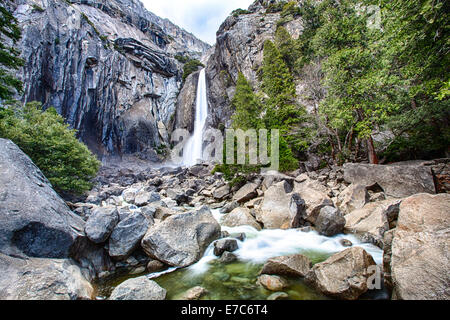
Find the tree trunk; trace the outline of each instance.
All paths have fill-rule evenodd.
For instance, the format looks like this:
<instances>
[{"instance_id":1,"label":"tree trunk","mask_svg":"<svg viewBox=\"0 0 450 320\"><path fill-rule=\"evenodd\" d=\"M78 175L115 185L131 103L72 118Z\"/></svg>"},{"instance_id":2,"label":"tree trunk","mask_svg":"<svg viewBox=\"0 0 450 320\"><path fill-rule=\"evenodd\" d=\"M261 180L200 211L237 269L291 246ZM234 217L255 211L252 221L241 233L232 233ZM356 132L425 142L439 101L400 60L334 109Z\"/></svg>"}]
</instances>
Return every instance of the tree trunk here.
<instances>
[{"instance_id":1,"label":"tree trunk","mask_svg":"<svg viewBox=\"0 0 450 320\"><path fill-rule=\"evenodd\" d=\"M379 162L375 149L372 137L370 136L367 140L368 155L369 161L372 164L379 164Z\"/></svg>"}]
</instances>

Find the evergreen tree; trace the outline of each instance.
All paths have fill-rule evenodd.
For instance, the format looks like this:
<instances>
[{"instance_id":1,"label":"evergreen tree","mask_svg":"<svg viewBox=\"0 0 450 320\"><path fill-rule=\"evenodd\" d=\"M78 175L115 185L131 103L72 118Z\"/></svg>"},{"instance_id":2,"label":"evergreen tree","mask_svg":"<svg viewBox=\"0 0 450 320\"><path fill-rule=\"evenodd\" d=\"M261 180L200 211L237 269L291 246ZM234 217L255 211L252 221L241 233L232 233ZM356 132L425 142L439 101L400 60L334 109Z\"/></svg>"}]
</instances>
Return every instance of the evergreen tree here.
<instances>
[{"instance_id":1,"label":"evergreen tree","mask_svg":"<svg viewBox=\"0 0 450 320\"><path fill-rule=\"evenodd\" d=\"M0 5L0 100L7 100L12 98L16 92L21 92L22 88L22 83L13 74L14 70L16 70L24 64L23 60L19 58L20 52L14 47L21 37L21 32L17 24L17 21L13 15L4 7L3 1Z\"/></svg>"},{"instance_id":2,"label":"evergreen tree","mask_svg":"<svg viewBox=\"0 0 450 320\"><path fill-rule=\"evenodd\" d=\"M281 26L277 28L275 35L275 44L279 51L291 74L295 75L299 74L298 61L300 59L301 53L297 43L291 36L288 31L283 27Z\"/></svg>"},{"instance_id":3,"label":"evergreen tree","mask_svg":"<svg viewBox=\"0 0 450 320\"><path fill-rule=\"evenodd\" d=\"M387 62L383 71L384 75L395 72L397 79L395 85L397 89L395 98L400 106L397 114L390 119L388 123L390 128L396 136L385 154L388 160L399 160L413 158L425 158L444 157L449 150L450 138L450 120L449 89L450 78L449 69L450 61L449 28L448 24L450 8L449 2L440 0L432 1L411 0L405 1L380 1L383 17L383 37L379 43L383 51L383 60Z\"/></svg>"},{"instance_id":4,"label":"evergreen tree","mask_svg":"<svg viewBox=\"0 0 450 320\"><path fill-rule=\"evenodd\" d=\"M54 108L43 111L40 103L34 102L21 107L11 105L6 109L0 109L0 137L12 140L16 144L25 152L40 169L59 193L75 193L80 194L92 187L90 181L97 173L100 163L87 147L76 139L76 130L71 130Z\"/></svg>"},{"instance_id":5,"label":"evergreen tree","mask_svg":"<svg viewBox=\"0 0 450 320\"><path fill-rule=\"evenodd\" d=\"M261 103L255 94L251 85L242 73L239 73L236 86L236 92L234 98L233 96L232 105L235 110L232 120L233 127L237 129L239 128L243 130L252 129L258 129L262 127L261 118L261 114L262 108Z\"/></svg>"}]
</instances>

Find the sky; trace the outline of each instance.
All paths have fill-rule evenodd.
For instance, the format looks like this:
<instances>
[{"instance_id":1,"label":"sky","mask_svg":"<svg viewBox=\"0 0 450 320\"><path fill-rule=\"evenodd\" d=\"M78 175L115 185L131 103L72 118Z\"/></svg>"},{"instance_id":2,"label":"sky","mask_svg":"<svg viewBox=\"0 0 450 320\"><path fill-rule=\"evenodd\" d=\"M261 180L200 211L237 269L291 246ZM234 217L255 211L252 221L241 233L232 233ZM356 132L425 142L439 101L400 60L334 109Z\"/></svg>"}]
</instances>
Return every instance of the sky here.
<instances>
[{"instance_id":1,"label":"sky","mask_svg":"<svg viewBox=\"0 0 450 320\"><path fill-rule=\"evenodd\" d=\"M247 9L250 4L255 0L141 0L147 9L162 18L167 18L177 25L192 33L200 39L212 45L215 43L216 33L222 23L231 12L238 8Z\"/></svg>"}]
</instances>

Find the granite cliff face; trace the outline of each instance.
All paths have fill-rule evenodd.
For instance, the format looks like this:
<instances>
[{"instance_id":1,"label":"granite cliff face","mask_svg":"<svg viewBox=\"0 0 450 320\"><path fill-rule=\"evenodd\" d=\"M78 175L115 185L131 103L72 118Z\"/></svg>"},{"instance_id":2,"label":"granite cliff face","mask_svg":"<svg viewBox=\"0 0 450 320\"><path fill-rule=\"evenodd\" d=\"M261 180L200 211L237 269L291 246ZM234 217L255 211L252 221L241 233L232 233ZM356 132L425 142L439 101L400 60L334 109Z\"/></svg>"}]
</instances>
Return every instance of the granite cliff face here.
<instances>
[{"instance_id":1,"label":"granite cliff face","mask_svg":"<svg viewBox=\"0 0 450 320\"><path fill-rule=\"evenodd\" d=\"M267 9L270 4L280 2L275 0L256 0L248 9L248 14L230 15L223 23L217 33L217 38L213 53L209 58L207 64L208 100L212 109L209 121L209 126L218 127L222 124L228 127L232 113L231 101L234 95L236 82L239 72L242 72L255 88L258 88L258 69L262 66L263 54L263 48L265 40L273 40L277 26L277 22L280 18L280 12L270 13ZM301 19L294 19L283 25L295 39L303 29ZM300 82L297 90L301 93L301 86Z\"/></svg>"},{"instance_id":2,"label":"granite cliff face","mask_svg":"<svg viewBox=\"0 0 450 320\"><path fill-rule=\"evenodd\" d=\"M22 29L22 39L19 45L26 63L18 75L24 83L23 101L41 101L45 108L52 106L65 117L70 125L79 131L79 136L97 155L117 155L138 153L150 159L157 159L156 148L168 144L168 128L173 127L177 97L182 85L183 65L175 59L176 54L199 59L210 46L179 27L147 11L139 0L18 0L9 4Z\"/></svg>"}]
</instances>

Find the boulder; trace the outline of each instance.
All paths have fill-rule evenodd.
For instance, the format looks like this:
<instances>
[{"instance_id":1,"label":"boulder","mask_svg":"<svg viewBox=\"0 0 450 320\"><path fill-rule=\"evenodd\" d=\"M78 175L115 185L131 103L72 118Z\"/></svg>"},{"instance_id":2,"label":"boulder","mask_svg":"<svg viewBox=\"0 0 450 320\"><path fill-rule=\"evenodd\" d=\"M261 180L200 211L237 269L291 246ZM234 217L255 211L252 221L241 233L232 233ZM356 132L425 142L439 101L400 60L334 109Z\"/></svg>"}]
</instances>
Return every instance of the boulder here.
<instances>
[{"instance_id":1,"label":"boulder","mask_svg":"<svg viewBox=\"0 0 450 320\"><path fill-rule=\"evenodd\" d=\"M368 280L372 274L368 268L376 265L372 257L363 249L359 247L353 247L332 256L324 262L316 264L307 275L306 280L324 294L338 299L355 300L368 290Z\"/></svg>"},{"instance_id":2,"label":"boulder","mask_svg":"<svg viewBox=\"0 0 450 320\"><path fill-rule=\"evenodd\" d=\"M247 183L247 184L240 188L237 192L233 197L233 200L239 203L244 203L257 197L258 195L257 188L258 190L259 185L255 183Z\"/></svg>"},{"instance_id":3,"label":"boulder","mask_svg":"<svg viewBox=\"0 0 450 320\"><path fill-rule=\"evenodd\" d=\"M152 260L148 262L146 269L149 273L153 273L161 271L165 269L165 264L157 260Z\"/></svg>"},{"instance_id":4,"label":"boulder","mask_svg":"<svg viewBox=\"0 0 450 320\"><path fill-rule=\"evenodd\" d=\"M309 222L315 224L318 215L323 207L330 206L334 205L331 199L329 198L328 193L326 188L316 180L312 180L304 173L302 180L301 177L297 177L294 186L294 192L300 195L301 198L305 201L306 205L306 215L305 219Z\"/></svg>"},{"instance_id":5,"label":"boulder","mask_svg":"<svg viewBox=\"0 0 450 320\"><path fill-rule=\"evenodd\" d=\"M385 165L357 164L349 163L344 165L344 179L349 183L353 183L362 185L368 187L378 184L388 197L401 198L407 197L419 193L426 193L435 194L436 191L431 168L421 165Z\"/></svg>"},{"instance_id":6,"label":"boulder","mask_svg":"<svg viewBox=\"0 0 450 320\"><path fill-rule=\"evenodd\" d=\"M339 194L338 198L337 205L344 214L350 213L355 210L364 207L370 200L370 196L365 186L358 184L352 184L346 188L343 192Z\"/></svg>"},{"instance_id":7,"label":"boulder","mask_svg":"<svg viewBox=\"0 0 450 320\"><path fill-rule=\"evenodd\" d=\"M0 253L0 268L2 271L0 274L0 300L88 300L94 298L94 290L92 286L84 277L80 269L72 260L66 259L45 259L41 258L21 259L9 257Z\"/></svg>"},{"instance_id":8,"label":"boulder","mask_svg":"<svg viewBox=\"0 0 450 320\"><path fill-rule=\"evenodd\" d=\"M172 209L164 207L158 207L156 208L155 219L164 220L165 220L170 217L177 214L177 212Z\"/></svg>"},{"instance_id":9,"label":"boulder","mask_svg":"<svg viewBox=\"0 0 450 320\"><path fill-rule=\"evenodd\" d=\"M317 231L321 234L330 237L342 233L343 232L346 221L338 209L330 206L326 206L321 209L319 214L316 220L315 226Z\"/></svg>"},{"instance_id":10,"label":"boulder","mask_svg":"<svg viewBox=\"0 0 450 320\"><path fill-rule=\"evenodd\" d=\"M150 257L158 260L172 266L183 267L189 266L199 260L210 243L220 237L221 228L207 207L204 207L199 210L175 215L168 218L159 224L151 226L141 242L141 246Z\"/></svg>"},{"instance_id":11,"label":"boulder","mask_svg":"<svg viewBox=\"0 0 450 320\"><path fill-rule=\"evenodd\" d=\"M202 297L208 293L208 291L204 288L200 286L198 286L193 288L192 288L187 291L179 296L176 300L182 300L187 301L198 300Z\"/></svg>"},{"instance_id":12,"label":"boulder","mask_svg":"<svg viewBox=\"0 0 450 320\"><path fill-rule=\"evenodd\" d=\"M289 190L289 186L286 180L273 185L265 192L263 201L258 210L256 210L256 219L263 224L265 229L286 229L300 226L298 223L304 215L302 211L302 206L298 200L299 196L297 195L293 200L293 194L286 192Z\"/></svg>"},{"instance_id":13,"label":"boulder","mask_svg":"<svg viewBox=\"0 0 450 320\"><path fill-rule=\"evenodd\" d=\"M352 247L353 245L353 244L350 240L346 239L341 239L339 242L342 246L347 247Z\"/></svg>"},{"instance_id":14,"label":"boulder","mask_svg":"<svg viewBox=\"0 0 450 320\"><path fill-rule=\"evenodd\" d=\"M247 225L253 227L258 230L261 230L261 226L255 219L251 214L249 209L240 207L235 209L231 212L226 215L222 221L222 225L228 227L246 226Z\"/></svg>"},{"instance_id":15,"label":"boulder","mask_svg":"<svg viewBox=\"0 0 450 320\"><path fill-rule=\"evenodd\" d=\"M53 189L50 183L41 172L33 163L13 142L0 138L0 252L7 255L21 257L55 258L59 259L75 255L86 238L84 232L84 222L78 215L74 214Z\"/></svg>"},{"instance_id":16,"label":"boulder","mask_svg":"<svg viewBox=\"0 0 450 320\"><path fill-rule=\"evenodd\" d=\"M287 182L288 189L286 190L288 193L292 191L293 188L294 178L276 171L270 171L268 172L263 174L262 188L264 192L265 191L271 187L273 185L280 182L285 181Z\"/></svg>"},{"instance_id":17,"label":"boulder","mask_svg":"<svg viewBox=\"0 0 450 320\"><path fill-rule=\"evenodd\" d=\"M143 190L137 193L134 202L135 205L139 207L145 206L154 202L160 201L161 199L160 195L156 192L148 192Z\"/></svg>"},{"instance_id":18,"label":"boulder","mask_svg":"<svg viewBox=\"0 0 450 320\"><path fill-rule=\"evenodd\" d=\"M236 240L234 239L222 239L215 242L214 243L214 254L217 256L221 256L225 251L232 252L236 251L238 248L238 244Z\"/></svg>"},{"instance_id":19,"label":"boulder","mask_svg":"<svg viewBox=\"0 0 450 320\"><path fill-rule=\"evenodd\" d=\"M281 300L288 299L289 297L289 295L287 293L283 292L276 292L267 297L267 300Z\"/></svg>"},{"instance_id":20,"label":"boulder","mask_svg":"<svg viewBox=\"0 0 450 320\"><path fill-rule=\"evenodd\" d=\"M220 263L230 263L238 260L238 257L234 254L227 251L224 251L222 255L219 260Z\"/></svg>"},{"instance_id":21,"label":"boulder","mask_svg":"<svg viewBox=\"0 0 450 320\"><path fill-rule=\"evenodd\" d=\"M99 207L94 210L89 218L86 223L85 230L87 237L93 242L99 244L105 242L108 238L119 220L119 216L118 211L116 207Z\"/></svg>"},{"instance_id":22,"label":"boulder","mask_svg":"<svg viewBox=\"0 0 450 320\"><path fill-rule=\"evenodd\" d=\"M228 213L239 207L239 205L236 201L232 201L225 204L225 206L220 209L220 214L221 212L223 214Z\"/></svg>"},{"instance_id":23,"label":"boulder","mask_svg":"<svg viewBox=\"0 0 450 320\"><path fill-rule=\"evenodd\" d=\"M231 190L230 186L227 184L215 189L212 194L215 199L218 200L222 200L226 198L230 194Z\"/></svg>"},{"instance_id":24,"label":"boulder","mask_svg":"<svg viewBox=\"0 0 450 320\"><path fill-rule=\"evenodd\" d=\"M397 218L400 202L402 201L393 199L394 200L388 200L366 204L363 208L355 210L345 216L346 222L344 231L360 234L369 234L374 241L373 243L382 247L384 233L390 229L390 223Z\"/></svg>"},{"instance_id":25,"label":"boulder","mask_svg":"<svg viewBox=\"0 0 450 320\"><path fill-rule=\"evenodd\" d=\"M449 253L450 249L449 235L450 227L450 194L433 195L427 194L418 194L403 200L400 206L397 228L393 234L392 246L385 251L391 250L390 265L393 287L393 299L416 300L450 300L450 273L448 267L450 263Z\"/></svg>"},{"instance_id":26,"label":"boulder","mask_svg":"<svg viewBox=\"0 0 450 320\"><path fill-rule=\"evenodd\" d=\"M136 248L146 233L150 225L149 220L142 214L138 212L132 213L126 218L117 224L110 236L109 241L109 255L114 258L121 260L127 258Z\"/></svg>"},{"instance_id":27,"label":"boulder","mask_svg":"<svg viewBox=\"0 0 450 320\"><path fill-rule=\"evenodd\" d=\"M168 197L176 202L177 205L181 205L181 204L189 202L189 196L183 191L182 190L168 189L167 192L167 197Z\"/></svg>"},{"instance_id":28,"label":"boulder","mask_svg":"<svg viewBox=\"0 0 450 320\"><path fill-rule=\"evenodd\" d=\"M134 279L130 279L122 283L114 289L108 300L137 300L135 301L146 300L148 301L153 300L165 300L166 296L166 290L153 281L148 279L147 276L142 276Z\"/></svg>"},{"instance_id":29,"label":"boulder","mask_svg":"<svg viewBox=\"0 0 450 320\"><path fill-rule=\"evenodd\" d=\"M277 257L269 259L264 265L260 273L260 274L279 275L289 276L296 277L305 277L310 270L312 266L311 262L306 256L299 254L293 254L295 255L283 256Z\"/></svg>"},{"instance_id":30,"label":"boulder","mask_svg":"<svg viewBox=\"0 0 450 320\"><path fill-rule=\"evenodd\" d=\"M134 204L135 199L136 195L139 190L135 188L127 188L122 192L122 196L123 200L130 204Z\"/></svg>"},{"instance_id":31,"label":"boulder","mask_svg":"<svg viewBox=\"0 0 450 320\"><path fill-rule=\"evenodd\" d=\"M258 283L264 287L266 289L272 291L280 291L288 287L288 282L283 278L279 276L263 274L264 275L259 276L258 279Z\"/></svg>"}]
</instances>

